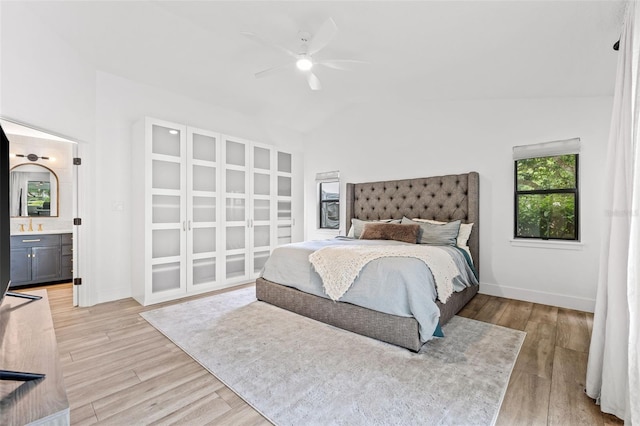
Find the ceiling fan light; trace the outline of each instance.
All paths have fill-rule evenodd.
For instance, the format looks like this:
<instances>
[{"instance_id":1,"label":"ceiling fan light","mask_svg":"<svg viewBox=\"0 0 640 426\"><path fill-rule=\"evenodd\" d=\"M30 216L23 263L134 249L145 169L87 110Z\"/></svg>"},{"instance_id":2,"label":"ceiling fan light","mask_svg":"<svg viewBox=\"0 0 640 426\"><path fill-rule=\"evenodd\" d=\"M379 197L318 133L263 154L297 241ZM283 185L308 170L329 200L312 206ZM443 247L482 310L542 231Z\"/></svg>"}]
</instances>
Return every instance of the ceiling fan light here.
<instances>
[{"instance_id":1,"label":"ceiling fan light","mask_svg":"<svg viewBox=\"0 0 640 426\"><path fill-rule=\"evenodd\" d=\"M310 70L313 66L313 62L307 57L302 57L297 60L296 63L297 68L302 71L306 71Z\"/></svg>"}]
</instances>

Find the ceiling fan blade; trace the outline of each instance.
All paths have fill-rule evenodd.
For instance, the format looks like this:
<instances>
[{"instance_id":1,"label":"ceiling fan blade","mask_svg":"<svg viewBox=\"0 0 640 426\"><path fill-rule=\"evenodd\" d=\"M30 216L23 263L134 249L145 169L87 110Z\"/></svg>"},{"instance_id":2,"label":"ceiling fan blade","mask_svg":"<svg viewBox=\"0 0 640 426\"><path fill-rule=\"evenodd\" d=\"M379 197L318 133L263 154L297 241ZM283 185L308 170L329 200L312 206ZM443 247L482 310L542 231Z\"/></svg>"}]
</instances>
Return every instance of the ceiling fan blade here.
<instances>
[{"instance_id":1,"label":"ceiling fan blade","mask_svg":"<svg viewBox=\"0 0 640 426\"><path fill-rule=\"evenodd\" d=\"M335 23L331 17L325 21L311 40L308 45L308 55L313 55L314 54L326 46L335 36L337 32L337 27Z\"/></svg>"},{"instance_id":2,"label":"ceiling fan blade","mask_svg":"<svg viewBox=\"0 0 640 426\"><path fill-rule=\"evenodd\" d=\"M318 61L315 63L334 69L339 70L350 71L354 69L348 65L360 64L364 64L367 62L358 60L340 59L334 60L324 60Z\"/></svg>"},{"instance_id":3,"label":"ceiling fan blade","mask_svg":"<svg viewBox=\"0 0 640 426\"><path fill-rule=\"evenodd\" d=\"M308 83L311 89L315 91L320 90L322 89L320 81L316 75L311 72L309 72L307 76Z\"/></svg>"},{"instance_id":4,"label":"ceiling fan blade","mask_svg":"<svg viewBox=\"0 0 640 426\"><path fill-rule=\"evenodd\" d=\"M285 64L269 68L254 74L255 78L262 78L267 77L271 75L276 74L280 72L285 70L287 68L291 67L295 64L293 63L289 63Z\"/></svg>"},{"instance_id":5,"label":"ceiling fan blade","mask_svg":"<svg viewBox=\"0 0 640 426\"><path fill-rule=\"evenodd\" d=\"M296 54L290 50L284 47L267 41L263 39L254 33L250 32L241 32L241 34L255 42L264 46L276 49L281 51L293 57L296 57Z\"/></svg>"}]
</instances>

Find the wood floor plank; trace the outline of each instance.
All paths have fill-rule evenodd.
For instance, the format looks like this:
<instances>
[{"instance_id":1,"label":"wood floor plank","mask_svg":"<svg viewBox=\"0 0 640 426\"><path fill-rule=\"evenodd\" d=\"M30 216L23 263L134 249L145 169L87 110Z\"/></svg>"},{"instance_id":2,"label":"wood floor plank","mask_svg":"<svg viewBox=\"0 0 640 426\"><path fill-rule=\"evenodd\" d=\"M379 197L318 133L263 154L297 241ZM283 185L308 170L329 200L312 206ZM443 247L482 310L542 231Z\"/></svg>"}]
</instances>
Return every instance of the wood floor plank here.
<instances>
[{"instance_id":1,"label":"wood floor plank","mask_svg":"<svg viewBox=\"0 0 640 426\"><path fill-rule=\"evenodd\" d=\"M498 325L518 330L524 330L526 327L533 307L533 303L513 300L509 300L505 309L497 322Z\"/></svg>"},{"instance_id":2,"label":"wood floor plank","mask_svg":"<svg viewBox=\"0 0 640 426\"><path fill-rule=\"evenodd\" d=\"M555 324L528 322L525 328L526 336L513 370L535 375L542 378L551 379L553 366L556 335L556 328Z\"/></svg>"},{"instance_id":3,"label":"wood floor plank","mask_svg":"<svg viewBox=\"0 0 640 426\"><path fill-rule=\"evenodd\" d=\"M548 421L549 425L603 425L603 417L599 407L584 393L587 361L587 353L556 346L554 356L553 373L550 396L549 417Z\"/></svg>"},{"instance_id":4,"label":"wood floor plank","mask_svg":"<svg viewBox=\"0 0 640 426\"><path fill-rule=\"evenodd\" d=\"M76 385L67 386L67 394L72 412L76 408L121 391L139 383L139 379L132 370L123 370L125 371L115 372L111 375L107 376L102 379L90 381Z\"/></svg>"},{"instance_id":5,"label":"wood floor plank","mask_svg":"<svg viewBox=\"0 0 640 426\"><path fill-rule=\"evenodd\" d=\"M145 424L155 422L208 395L216 392L213 390L218 388L219 381L205 370L203 368L187 382L171 388L170 391L161 393L152 398L146 399L144 397L136 404L119 411L108 417L103 419L98 415L99 421L104 421L110 424Z\"/></svg>"},{"instance_id":6,"label":"wood floor plank","mask_svg":"<svg viewBox=\"0 0 640 426\"><path fill-rule=\"evenodd\" d=\"M190 364L174 370L165 374L146 381L142 381L119 392L107 396L94 401L93 406L97 417L102 420L115 415L136 405L141 396L146 401L155 398L164 393L170 393L177 387L189 382L197 379L205 374L197 364ZM213 377L213 381L219 389L222 384ZM215 387L211 390L215 392Z\"/></svg>"},{"instance_id":7,"label":"wood floor plank","mask_svg":"<svg viewBox=\"0 0 640 426\"><path fill-rule=\"evenodd\" d=\"M531 322L554 324L557 324L558 307L551 306L547 305L538 304L534 304L531 313L529 320Z\"/></svg>"},{"instance_id":8,"label":"wood floor plank","mask_svg":"<svg viewBox=\"0 0 640 426\"><path fill-rule=\"evenodd\" d=\"M546 425L549 406L549 397L551 386L551 379L544 378L537 375L528 373L524 371L514 371L510 379L509 386L500 410L497 425L501 426L524 425Z\"/></svg>"},{"instance_id":9,"label":"wood floor plank","mask_svg":"<svg viewBox=\"0 0 640 426\"><path fill-rule=\"evenodd\" d=\"M587 313L563 308L559 308L558 312L557 333L557 339L556 344L561 347L573 350L587 353L589 349L590 337L591 336L587 319L588 316L593 315Z\"/></svg>"},{"instance_id":10,"label":"wood floor plank","mask_svg":"<svg viewBox=\"0 0 640 426\"><path fill-rule=\"evenodd\" d=\"M152 423L152 425L195 425L218 424L220 417L229 412L232 408L216 393L212 393L189 405L181 408L174 412L157 421Z\"/></svg>"},{"instance_id":11,"label":"wood floor plank","mask_svg":"<svg viewBox=\"0 0 640 426\"><path fill-rule=\"evenodd\" d=\"M457 315L462 316L468 318L474 318L482 308L492 297L482 294L477 294Z\"/></svg>"},{"instance_id":12,"label":"wood floor plank","mask_svg":"<svg viewBox=\"0 0 640 426\"><path fill-rule=\"evenodd\" d=\"M89 403L85 405L71 410L70 415L70 423L74 425L89 425L97 423L97 418L93 409L92 404Z\"/></svg>"},{"instance_id":13,"label":"wood floor plank","mask_svg":"<svg viewBox=\"0 0 640 426\"><path fill-rule=\"evenodd\" d=\"M493 297L488 300L478 312L473 319L480 321L496 324L506 309L508 304L508 300L501 298Z\"/></svg>"}]
</instances>

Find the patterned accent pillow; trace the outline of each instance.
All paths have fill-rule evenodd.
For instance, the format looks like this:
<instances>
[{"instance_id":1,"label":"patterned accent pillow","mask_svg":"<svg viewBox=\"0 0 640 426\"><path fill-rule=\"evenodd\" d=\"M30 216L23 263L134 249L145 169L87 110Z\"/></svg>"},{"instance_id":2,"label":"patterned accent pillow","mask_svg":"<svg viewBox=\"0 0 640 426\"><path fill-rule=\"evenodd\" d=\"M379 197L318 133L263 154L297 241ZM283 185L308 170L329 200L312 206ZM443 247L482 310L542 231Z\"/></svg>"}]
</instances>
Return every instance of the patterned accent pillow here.
<instances>
[{"instance_id":1,"label":"patterned accent pillow","mask_svg":"<svg viewBox=\"0 0 640 426\"><path fill-rule=\"evenodd\" d=\"M364 223L364 229L359 239L374 240L393 240L416 244L420 230L420 224L411 224L407 225L391 223Z\"/></svg>"}]
</instances>

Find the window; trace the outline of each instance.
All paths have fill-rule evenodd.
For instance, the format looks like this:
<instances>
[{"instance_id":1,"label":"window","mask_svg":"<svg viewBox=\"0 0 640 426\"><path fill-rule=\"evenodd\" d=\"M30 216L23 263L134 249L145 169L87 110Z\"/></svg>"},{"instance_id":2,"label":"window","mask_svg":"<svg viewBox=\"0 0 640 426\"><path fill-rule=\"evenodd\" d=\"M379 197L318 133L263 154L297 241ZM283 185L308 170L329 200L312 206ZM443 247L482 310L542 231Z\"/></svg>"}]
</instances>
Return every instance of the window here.
<instances>
[{"instance_id":1,"label":"window","mask_svg":"<svg viewBox=\"0 0 640 426\"><path fill-rule=\"evenodd\" d=\"M338 181L334 181L330 182L319 182L319 194L320 220L319 227L322 229L339 229L340 223L339 199L340 197Z\"/></svg>"},{"instance_id":2,"label":"window","mask_svg":"<svg viewBox=\"0 0 640 426\"><path fill-rule=\"evenodd\" d=\"M533 238L547 240L579 240L579 231L578 172L579 156L577 152L566 152L579 150L579 140L575 139L568 141L553 142L536 146L520 147L514 147L515 169L515 198L514 203L515 211L514 238ZM516 155L518 148L526 148L526 155ZM575 148L575 143L570 144L566 142L578 142L577 149L567 149L569 145Z\"/></svg>"}]
</instances>

